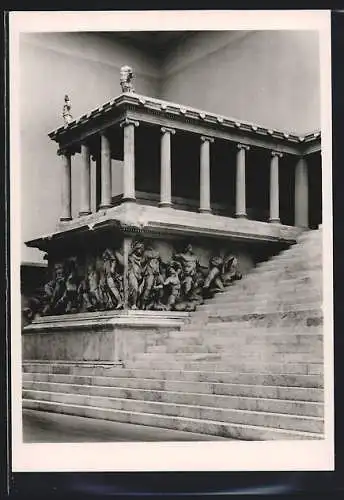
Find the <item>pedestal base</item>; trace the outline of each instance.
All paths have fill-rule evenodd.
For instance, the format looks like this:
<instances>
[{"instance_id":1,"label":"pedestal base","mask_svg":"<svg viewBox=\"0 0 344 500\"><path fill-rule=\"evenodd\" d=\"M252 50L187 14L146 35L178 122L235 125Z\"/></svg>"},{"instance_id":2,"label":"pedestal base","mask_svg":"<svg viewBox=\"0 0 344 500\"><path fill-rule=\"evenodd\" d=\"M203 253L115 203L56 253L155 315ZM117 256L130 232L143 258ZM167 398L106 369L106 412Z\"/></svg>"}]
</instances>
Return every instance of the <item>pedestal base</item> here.
<instances>
[{"instance_id":1,"label":"pedestal base","mask_svg":"<svg viewBox=\"0 0 344 500\"><path fill-rule=\"evenodd\" d=\"M135 354L147 352L148 347L156 344L157 337L172 330L178 330L189 317L189 313L171 312L139 311L84 313L39 318L23 329L22 344L23 360L91 361L111 362L115 363L132 359Z\"/></svg>"}]
</instances>

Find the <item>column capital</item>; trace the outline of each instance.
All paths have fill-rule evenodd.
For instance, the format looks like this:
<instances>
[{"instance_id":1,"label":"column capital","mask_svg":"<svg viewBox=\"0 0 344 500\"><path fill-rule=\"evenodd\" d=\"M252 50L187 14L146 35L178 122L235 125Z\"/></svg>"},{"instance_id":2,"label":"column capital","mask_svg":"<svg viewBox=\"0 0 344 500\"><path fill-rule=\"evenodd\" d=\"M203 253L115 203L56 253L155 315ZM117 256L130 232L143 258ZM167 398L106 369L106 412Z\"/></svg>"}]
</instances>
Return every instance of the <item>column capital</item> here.
<instances>
[{"instance_id":1,"label":"column capital","mask_svg":"<svg viewBox=\"0 0 344 500\"><path fill-rule=\"evenodd\" d=\"M168 133L174 135L176 133L175 129L167 127L161 127L160 130L162 134L164 134Z\"/></svg>"},{"instance_id":2,"label":"column capital","mask_svg":"<svg viewBox=\"0 0 344 500\"><path fill-rule=\"evenodd\" d=\"M203 134L200 138L201 141L203 142L207 142L214 143L214 138L209 136L205 136Z\"/></svg>"},{"instance_id":3,"label":"column capital","mask_svg":"<svg viewBox=\"0 0 344 500\"><path fill-rule=\"evenodd\" d=\"M245 144L239 143L238 142L237 147L240 150L247 150L247 152L250 148L250 146Z\"/></svg>"},{"instance_id":4,"label":"column capital","mask_svg":"<svg viewBox=\"0 0 344 500\"><path fill-rule=\"evenodd\" d=\"M271 151L271 156L273 157L277 157L282 158L284 156L282 152L276 151L272 150L274 151Z\"/></svg>"},{"instance_id":5,"label":"column capital","mask_svg":"<svg viewBox=\"0 0 344 500\"><path fill-rule=\"evenodd\" d=\"M71 157L76 153L68 151L61 148L60 147L57 151L57 155L60 156Z\"/></svg>"},{"instance_id":6,"label":"column capital","mask_svg":"<svg viewBox=\"0 0 344 500\"><path fill-rule=\"evenodd\" d=\"M139 122L128 118L124 118L120 123L120 127L125 127L131 125L138 127L139 126Z\"/></svg>"}]
</instances>

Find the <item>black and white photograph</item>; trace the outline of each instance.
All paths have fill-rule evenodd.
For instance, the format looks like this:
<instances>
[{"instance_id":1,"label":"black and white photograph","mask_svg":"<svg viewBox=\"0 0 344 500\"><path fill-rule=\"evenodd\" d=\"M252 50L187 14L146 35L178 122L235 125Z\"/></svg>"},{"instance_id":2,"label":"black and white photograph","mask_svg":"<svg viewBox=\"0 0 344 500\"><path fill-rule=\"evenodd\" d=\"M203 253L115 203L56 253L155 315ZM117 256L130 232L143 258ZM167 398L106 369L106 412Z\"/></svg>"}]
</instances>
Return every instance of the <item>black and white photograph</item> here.
<instances>
[{"instance_id":1,"label":"black and white photograph","mask_svg":"<svg viewBox=\"0 0 344 500\"><path fill-rule=\"evenodd\" d=\"M245 469L294 466L320 470L333 468L333 383L330 22L328 12L191 12L130 13L108 12L38 12L12 13L10 28L11 135L12 411L13 467L19 470L74 470L137 469L168 467L214 468Z\"/></svg>"}]
</instances>

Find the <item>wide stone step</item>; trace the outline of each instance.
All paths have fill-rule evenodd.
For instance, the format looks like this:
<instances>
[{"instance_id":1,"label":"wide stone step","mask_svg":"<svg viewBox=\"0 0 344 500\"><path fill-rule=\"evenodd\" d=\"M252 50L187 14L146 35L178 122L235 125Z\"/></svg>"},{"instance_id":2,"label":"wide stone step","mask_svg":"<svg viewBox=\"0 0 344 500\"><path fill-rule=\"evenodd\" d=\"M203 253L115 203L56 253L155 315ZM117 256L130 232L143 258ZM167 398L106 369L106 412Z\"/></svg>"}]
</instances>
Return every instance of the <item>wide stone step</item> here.
<instances>
[{"instance_id":1,"label":"wide stone step","mask_svg":"<svg viewBox=\"0 0 344 500\"><path fill-rule=\"evenodd\" d=\"M214 394L230 396L239 396L256 397L278 399L306 401L323 402L324 396L323 389L308 387L283 386L246 384L241 383L201 382L189 380L177 380L167 379L114 377L75 375L67 375L47 373L23 373L23 384L24 388L33 388L26 383L35 384L52 382L54 383L117 387L121 388L142 389L153 391L189 392L205 394ZM255 382L252 380L242 375L242 380L248 379L249 382Z\"/></svg>"},{"instance_id":2,"label":"wide stone step","mask_svg":"<svg viewBox=\"0 0 344 500\"><path fill-rule=\"evenodd\" d=\"M200 353L192 351L190 352L151 352L141 353L133 356L133 361L138 361L143 360L148 361L161 361L172 362L176 361L189 362L215 362L224 363L228 366L234 362L246 361L261 363L278 362L282 364L291 363L309 363L313 362L322 363L322 350L319 350L317 358L313 352L306 349L306 352L282 352L276 351L266 346L261 349L252 348L240 349L229 351L210 352Z\"/></svg>"},{"instance_id":3,"label":"wide stone step","mask_svg":"<svg viewBox=\"0 0 344 500\"><path fill-rule=\"evenodd\" d=\"M288 303L308 302L321 301L322 299L322 294L321 290L309 290L304 287L293 286L288 291L280 288L276 290L276 286L269 289L257 290L256 292L237 294L222 292L218 293L213 299L210 299L205 302L206 305L227 303L225 304L240 304L245 303L254 304L258 302L263 302L270 301L273 303L278 300L282 300Z\"/></svg>"},{"instance_id":4,"label":"wide stone step","mask_svg":"<svg viewBox=\"0 0 344 500\"><path fill-rule=\"evenodd\" d=\"M191 370L176 370L115 367L111 365L107 366L97 363L72 363L35 361L37 362L23 362L23 372L31 375L50 374L66 374L70 375L83 376L124 377L143 378L167 380L181 380L189 382L202 382L225 383L248 384L273 385L312 388L323 388L323 375L319 373L306 374L288 373L271 373L235 371L222 370L213 371Z\"/></svg>"},{"instance_id":5,"label":"wide stone step","mask_svg":"<svg viewBox=\"0 0 344 500\"><path fill-rule=\"evenodd\" d=\"M288 303L277 300L273 301L252 303L246 303L244 302L239 305L234 303L222 304L208 304L200 305L199 309L208 313L215 314L226 317L230 314L240 315L251 314L272 314L299 311L303 311L307 307L311 309L320 308L322 307L322 300L310 302L307 300L303 303Z\"/></svg>"},{"instance_id":6,"label":"wide stone step","mask_svg":"<svg viewBox=\"0 0 344 500\"><path fill-rule=\"evenodd\" d=\"M208 407L204 406L190 405L151 401L135 400L123 398L114 398L98 396L93 396L42 391L27 391L23 390L23 399L28 400L51 401L66 404L73 404L118 410L155 414L206 420L213 420L221 422L272 427L284 429L317 433L323 433L323 419L318 417L314 417L255 411Z\"/></svg>"},{"instance_id":7,"label":"wide stone step","mask_svg":"<svg viewBox=\"0 0 344 500\"><path fill-rule=\"evenodd\" d=\"M165 370L211 371L224 371L256 373L294 374L298 374L307 375L316 374L323 375L323 362L305 363L297 363L263 362L242 360L230 362L216 361L212 362L208 361L191 361L159 360L145 359L147 360L129 361L125 363L125 368L145 368Z\"/></svg>"},{"instance_id":8,"label":"wide stone step","mask_svg":"<svg viewBox=\"0 0 344 500\"><path fill-rule=\"evenodd\" d=\"M240 290L250 289L254 286L255 288L268 286L273 283L277 284L277 282L281 288L292 283L300 283L304 280L308 280L311 282L322 283L322 273L321 269L312 269L305 271L300 271L295 274L293 273L286 274L282 276L276 273L265 273L261 267L259 270L251 270L249 274L240 281L227 288L228 292L235 289Z\"/></svg>"},{"instance_id":9,"label":"wide stone step","mask_svg":"<svg viewBox=\"0 0 344 500\"><path fill-rule=\"evenodd\" d=\"M277 413L323 417L324 404L317 402L312 402L284 400L280 399L219 395L177 391L155 390L148 389L121 387L72 384L68 383L35 382L24 382L23 388L26 395L32 391L45 391L55 393L55 392L91 396L97 396L113 398L123 398L148 401L212 407L217 408L234 409L254 411L262 411L272 413Z\"/></svg>"},{"instance_id":10,"label":"wide stone step","mask_svg":"<svg viewBox=\"0 0 344 500\"><path fill-rule=\"evenodd\" d=\"M223 341L219 343L203 343L189 345L185 342L181 342L177 345L173 344L169 344L166 346L158 346L162 348L158 352L152 349L148 349L147 353L178 354L188 354L192 353L199 354L218 354L222 353L226 357L232 354L242 355L243 349L246 354L256 351L258 349L264 349L267 355L269 353L292 354L297 351L299 353L312 353L313 358L319 359L323 354L323 343L317 343L302 344L292 343L278 344L280 343L269 344L254 342L248 344Z\"/></svg>"},{"instance_id":11,"label":"wide stone step","mask_svg":"<svg viewBox=\"0 0 344 500\"><path fill-rule=\"evenodd\" d=\"M296 306L293 311L278 311L274 310L261 312L256 311L244 312L242 311L228 312L228 309L222 309L221 312L211 310L204 312L207 316L207 323L214 322L228 322L232 321L239 322L248 322L251 327L270 327L279 325L287 326L300 325L300 327L307 326L317 326L323 323L323 314L321 309L318 304L312 304L308 305L303 305L298 308ZM194 328L191 324L188 324L189 329ZM187 325L182 330L188 330ZM192 324L194 325L200 326L196 322Z\"/></svg>"},{"instance_id":12,"label":"wide stone step","mask_svg":"<svg viewBox=\"0 0 344 500\"><path fill-rule=\"evenodd\" d=\"M323 435L318 433L290 431L277 428L269 428L261 426L245 425L233 423L226 423L208 420L196 419L181 417L143 413L136 411L128 411L108 409L80 405L34 400L23 400L23 408L81 416L100 419L166 428L200 433L244 440L279 440L286 439L294 440L323 439Z\"/></svg>"}]
</instances>

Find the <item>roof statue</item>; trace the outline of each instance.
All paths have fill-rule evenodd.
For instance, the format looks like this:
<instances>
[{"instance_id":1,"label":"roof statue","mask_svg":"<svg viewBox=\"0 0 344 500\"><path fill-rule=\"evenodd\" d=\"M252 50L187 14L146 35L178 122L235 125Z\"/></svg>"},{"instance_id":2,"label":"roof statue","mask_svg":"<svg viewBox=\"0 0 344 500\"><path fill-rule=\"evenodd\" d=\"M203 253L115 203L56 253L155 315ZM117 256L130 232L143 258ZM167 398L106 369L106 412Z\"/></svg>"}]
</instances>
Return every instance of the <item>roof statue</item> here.
<instances>
[{"instance_id":1,"label":"roof statue","mask_svg":"<svg viewBox=\"0 0 344 500\"><path fill-rule=\"evenodd\" d=\"M63 107L63 111L62 115L65 123L67 126L73 119L73 117L71 113L71 104L68 95L65 95L64 99L65 103Z\"/></svg>"},{"instance_id":2,"label":"roof statue","mask_svg":"<svg viewBox=\"0 0 344 500\"><path fill-rule=\"evenodd\" d=\"M123 92L134 92L134 88L132 82L135 76L133 70L130 66L126 65L125 65L121 67L120 72L120 83L122 91Z\"/></svg>"}]
</instances>

